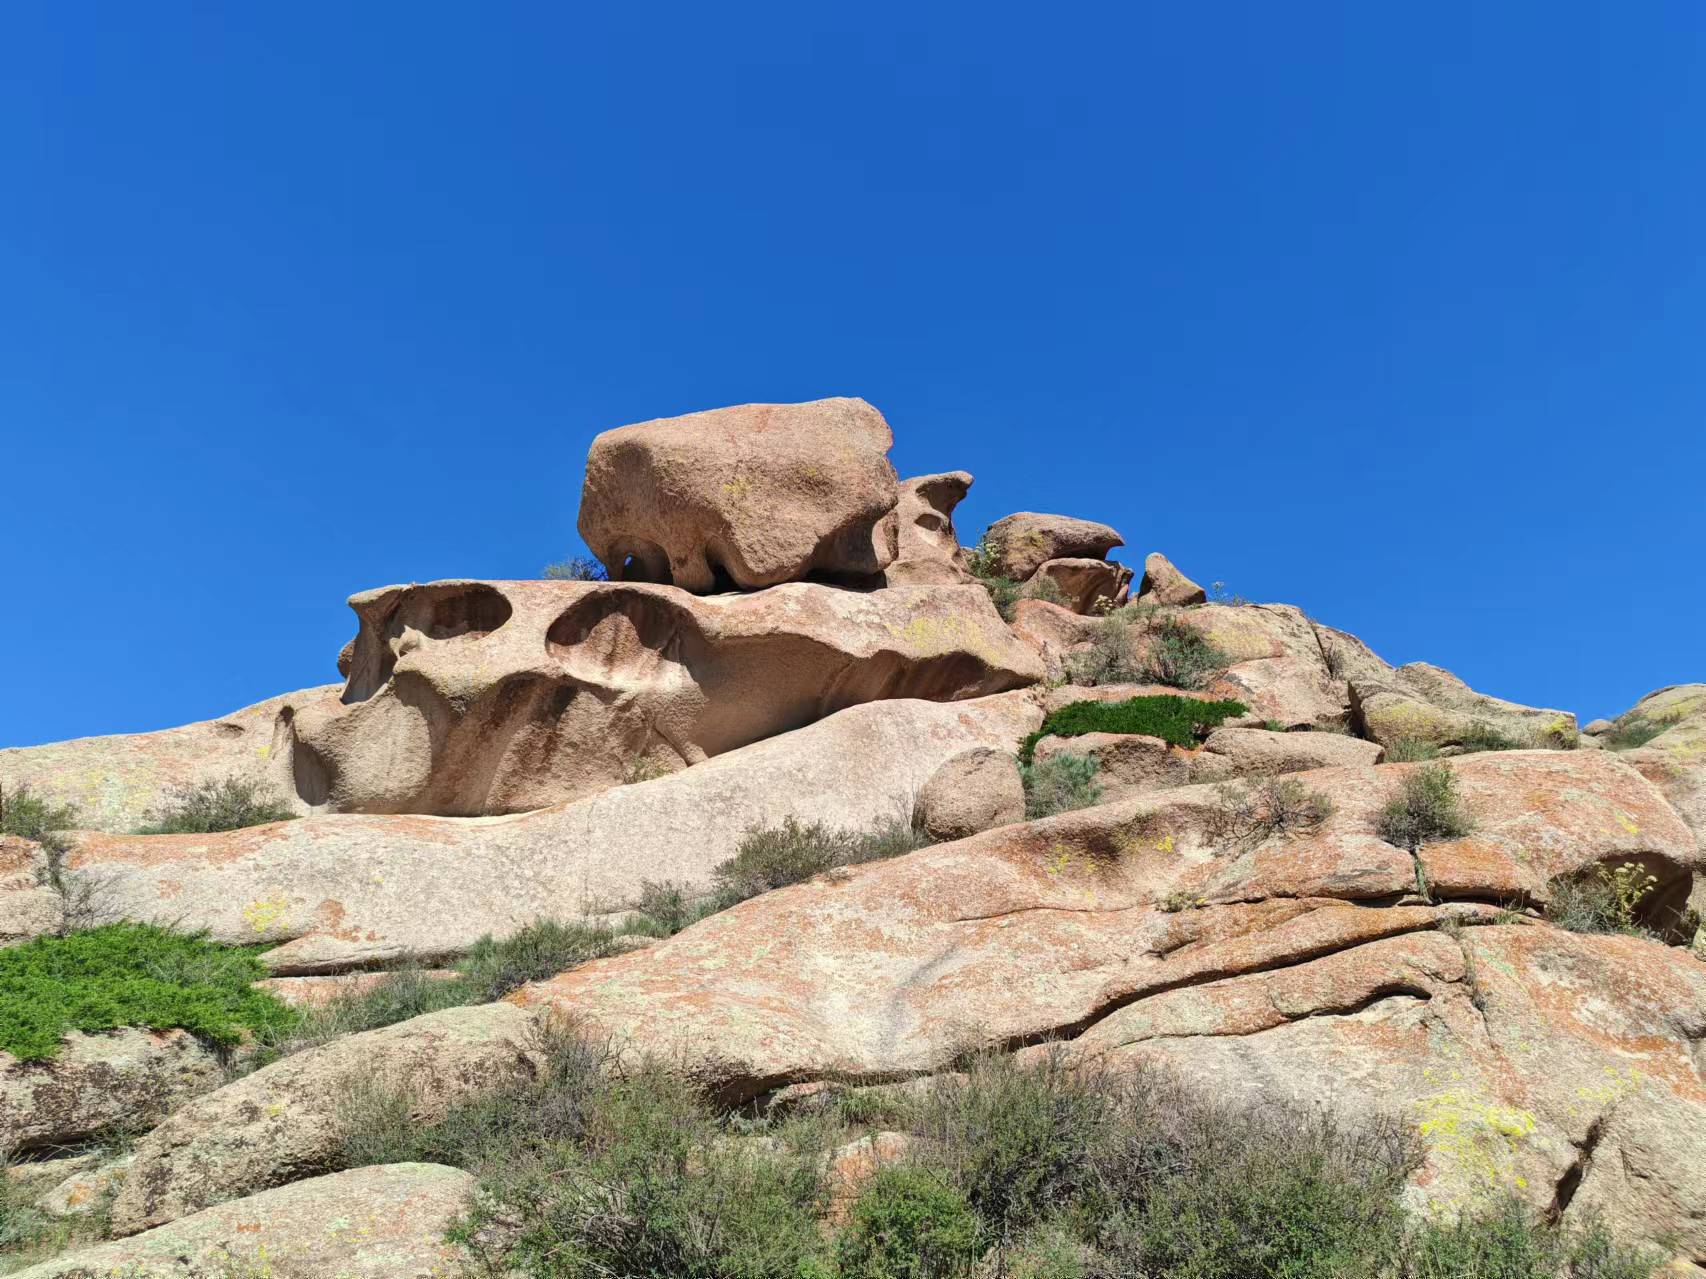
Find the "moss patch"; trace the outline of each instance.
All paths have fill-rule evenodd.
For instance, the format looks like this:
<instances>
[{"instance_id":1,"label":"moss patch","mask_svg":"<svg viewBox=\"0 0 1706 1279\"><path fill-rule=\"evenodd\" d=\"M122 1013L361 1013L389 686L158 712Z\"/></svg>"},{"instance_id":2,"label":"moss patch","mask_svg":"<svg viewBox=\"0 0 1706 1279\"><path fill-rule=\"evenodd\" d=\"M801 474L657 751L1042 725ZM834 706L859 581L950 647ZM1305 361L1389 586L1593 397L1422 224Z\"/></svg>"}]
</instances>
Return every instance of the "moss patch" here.
<instances>
[{"instance_id":1,"label":"moss patch","mask_svg":"<svg viewBox=\"0 0 1706 1279\"><path fill-rule=\"evenodd\" d=\"M98 1032L123 1027L182 1028L218 1045L235 1043L243 1029L276 1030L289 1022L294 1014L272 995L253 989L250 983L267 975L257 957L259 948L218 946L201 935L188 935L145 924L127 923L104 926L62 937L41 938L0 951L0 1048L25 1061L52 1059L67 1031Z\"/></svg>"},{"instance_id":2,"label":"moss patch","mask_svg":"<svg viewBox=\"0 0 1706 1279\"><path fill-rule=\"evenodd\" d=\"M1206 701L1171 695L1140 696L1114 703L1088 701L1074 702L1047 716L1041 728L1025 737L1018 754L1022 763L1030 763L1036 743L1048 735L1075 736L1096 732L1145 735L1160 738L1176 746L1191 747L1227 719L1246 714L1249 708L1235 700Z\"/></svg>"}]
</instances>

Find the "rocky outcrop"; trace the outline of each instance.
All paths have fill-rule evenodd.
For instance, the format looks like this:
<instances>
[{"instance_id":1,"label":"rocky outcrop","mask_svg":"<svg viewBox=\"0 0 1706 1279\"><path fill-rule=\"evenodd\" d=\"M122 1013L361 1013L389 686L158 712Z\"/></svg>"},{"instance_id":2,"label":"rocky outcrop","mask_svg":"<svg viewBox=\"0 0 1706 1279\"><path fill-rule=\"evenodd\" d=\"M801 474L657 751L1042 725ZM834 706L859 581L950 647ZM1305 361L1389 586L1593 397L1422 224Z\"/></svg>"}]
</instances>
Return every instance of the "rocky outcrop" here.
<instances>
[{"instance_id":1,"label":"rocky outcrop","mask_svg":"<svg viewBox=\"0 0 1706 1279\"><path fill-rule=\"evenodd\" d=\"M27 1063L0 1051L0 1150L14 1152L42 1147L68 1145L118 1127L145 1128L186 1099L217 1087L226 1077L218 1054L186 1031L127 1028L97 1034L69 1033L55 1058Z\"/></svg>"},{"instance_id":2,"label":"rocky outcrop","mask_svg":"<svg viewBox=\"0 0 1706 1279\"><path fill-rule=\"evenodd\" d=\"M100 905L110 914L206 929L219 941L273 944L262 960L280 974L326 972L385 963L401 957L458 954L487 932L503 937L538 917L565 918L631 903L646 878L704 882L715 865L733 855L748 826L778 824L787 816L858 831L909 815L919 791L946 760L978 746L1008 751L1041 721L1031 693L1017 692L956 703L892 700L855 707L780 738L754 744L666 777L607 791L587 800L505 818L330 815L212 835L129 837L86 835L70 857L74 874L101 882ZM8 891L0 879L0 920L36 901L33 880Z\"/></svg>"},{"instance_id":3,"label":"rocky outcrop","mask_svg":"<svg viewBox=\"0 0 1706 1279\"><path fill-rule=\"evenodd\" d=\"M1049 561L1040 566L1030 580L1032 588L1042 581L1050 582L1059 593L1066 607L1079 614L1099 615L1126 603L1133 571L1123 565L1103 560L1070 558Z\"/></svg>"},{"instance_id":4,"label":"rocky outcrop","mask_svg":"<svg viewBox=\"0 0 1706 1279\"><path fill-rule=\"evenodd\" d=\"M1449 671L1424 663L1412 663L1394 670L1351 676L1349 684L1355 722L1362 735L1388 746L1401 738L1415 738L1446 749L1472 743L1487 730L1524 746L1570 749L1576 746L1579 735L1575 716L1568 712L1530 707L1478 693Z\"/></svg>"},{"instance_id":5,"label":"rocky outcrop","mask_svg":"<svg viewBox=\"0 0 1706 1279\"><path fill-rule=\"evenodd\" d=\"M1695 830L1706 848L1706 683L1671 686L1650 693L1598 734L1602 741L1656 784Z\"/></svg>"},{"instance_id":6,"label":"rocky outcrop","mask_svg":"<svg viewBox=\"0 0 1706 1279\"><path fill-rule=\"evenodd\" d=\"M436 1279L460 1271L460 1253L444 1236L465 1208L474 1189L474 1178L461 1170L430 1164L394 1164L355 1169L307 1180L206 1209L133 1237L93 1247L17 1272L17 1279L91 1279L95 1276L122 1276L126 1279L212 1279L216 1276L335 1276L339 1279Z\"/></svg>"},{"instance_id":7,"label":"rocky outcrop","mask_svg":"<svg viewBox=\"0 0 1706 1279\"><path fill-rule=\"evenodd\" d=\"M327 1172L339 1151L349 1117L348 1097L365 1086L407 1086L416 1102L419 1123L437 1119L457 1099L534 1069L537 1043L532 1016L508 1003L450 1009L299 1052L181 1107L139 1142L112 1208L112 1229L120 1235L151 1229L213 1205Z\"/></svg>"},{"instance_id":8,"label":"rocky outcrop","mask_svg":"<svg viewBox=\"0 0 1706 1279\"><path fill-rule=\"evenodd\" d=\"M1226 833L1212 785L1168 791L999 830L765 895L635 955L599 961L517 993L517 1002L571 1014L633 1049L679 1052L715 1044L703 1068L730 1101L809 1080L884 1081L939 1069L971 1043L1010 1047L1059 1038L1101 1053L1143 1037L1195 1072L1196 1055L1230 1076L1241 1061L1273 1088L1300 1077L1312 1101L1333 1104L1336 1069L1375 1086L1390 1073L1392 1105L1410 1108L1432 1144L1427 1193L1453 1195L1475 1185L1482 1143L1498 1153L1503 1118L1524 1130L1521 1174L1539 1196L1567 1178L1589 1128L1641 1130L1669 1164L1652 1161L1633 1143L1607 1148L1609 1176L1628 1152L1673 1223L1706 1220L1696 1161L1679 1157L1706 1119L1695 1051L1706 1034L1706 966L1654 941L1567 936L1536 920L1501 926L1503 904L1545 903L1552 878L1632 859L1650 868L1670 894L1700 862L1692 834L1642 776L1605 753L1503 752L1449 761L1477 827L1468 837L1424 845L1417 859L1374 834L1376 814L1412 765L1322 769L1297 776L1332 802L1332 814L1314 831Z\"/></svg>"},{"instance_id":9,"label":"rocky outcrop","mask_svg":"<svg viewBox=\"0 0 1706 1279\"><path fill-rule=\"evenodd\" d=\"M701 599L667 586L546 581L458 582L378 589L351 599L361 623L350 679L341 701L305 709L295 716L297 788L302 797L334 811L485 815L537 808L608 789L644 772L671 771L808 724L851 706L892 697L952 701L1024 686L1041 677L1042 665L1000 620L985 592L975 587L900 587L860 594L815 584L791 584L755 594Z\"/></svg>"},{"instance_id":10,"label":"rocky outcrop","mask_svg":"<svg viewBox=\"0 0 1706 1279\"><path fill-rule=\"evenodd\" d=\"M90 737L31 747L0 749L0 788L10 795L26 785L32 793L53 803L73 805L81 827L112 832L131 831L145 825L173 789L231 777L263 783L277 798L306 813L310 805L297 799L291 767L294 734L292 722L297 711L318 704L335 705L342 686L326 685L280 695L217 719L153 732Z\"/></svg>"},{"instance_id":11,"label":"rocky outcrop","mask_svg":"<svg viewBox=\"0 0 1706 1279\"><path fill-rule=\"evenodd\" d=\"M699 594L721 589L752 590L819 575L869 578L895 558L896 475L887 458L893 435L879 411L861 399L833 398L798 404L752 404L645 422L603 432L590 445L578 525L582 538L616 581L665 583Z\"/></svg>"},{"instance_id":12,"label":"rocky outcrop","mask_svg":"<svg viewBox=\"0 0 1706 1279\"><path fill-rule=\"evenodd\" d=\"M1207 593L1202 587L1187 577L1161 553L1157 552L1146 556L1144 572L1139 591L1139 598L1158 605L1183 606L1201 604L1207 602Z\"/></svg>"},{"instance_id":13,"label":"rocky outcrop","mask_svg":"<svg viewBox=\"0 0 1706 1279\"><path fill-rule=\"evenodd\" d=\"M1111 549L1125 544L1116 530L1105 525L1072 517L1020 511L996 521L985 533L984 541L993 553L991 567L996 575L1022 582L1028 580L1048 560L1083 558L1103 561Z\"/></svg>"},{"instance_id":14,"label":"rocky outcrop","mask_svg":"<svg viewBox=\"0 0 1706 1279\"><path fill-rule=\"evenodd\" d=\"M1024 819L1025 795L1015 755L1011 750L981 746L955 755L938 768L920 792L913 820L937 841L955 840Z\"/></svg>"},{"instance_id":15,"label":"rocky outcrop","mask_svg":"<svg viewBox=\"0 0 1706 1279\"><path fill-rule=\"evenodd\" d=\"M952 520L952 512L973 484L973 477L964 471L957 471L908 479L900 484L896 510L897 556L883 574L887 585L943 585L964 584L973 581Z\"/></svg>"}]
</instances>

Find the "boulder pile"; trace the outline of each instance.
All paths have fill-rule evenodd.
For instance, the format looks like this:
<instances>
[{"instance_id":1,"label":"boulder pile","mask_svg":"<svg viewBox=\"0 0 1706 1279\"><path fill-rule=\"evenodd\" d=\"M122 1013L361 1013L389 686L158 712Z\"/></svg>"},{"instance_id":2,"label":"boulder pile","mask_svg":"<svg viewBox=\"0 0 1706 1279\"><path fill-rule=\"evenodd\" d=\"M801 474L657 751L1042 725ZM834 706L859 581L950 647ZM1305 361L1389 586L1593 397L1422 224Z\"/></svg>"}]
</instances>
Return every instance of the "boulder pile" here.
<instances>
[{"instance_id":1,"label":"boulder pile","mask_svg":"<svg viewBox=\"0 0 1706 1279\"><path fill-rule=\"evenodd\" d=\"M578 525L608 580L452 581L386 586L351 596L358 632L338 660L343 683L281 695L213 722L0 752L0 794L75 809L75 829L0 836L0 938L16 944L114 920L161 924L257 951L261 986L318 1015L389 990L393 969L426 986L541 920L624 933L579 966L533 968L473 1004L361 1017L286 1049L213 1043L173 1022L68 1029L53 1056L0 1054L0 1145L16 1157L10 1203L108 1235L24 1275L278 1273L419 1276L456 1274L474 1178L433 1161L348 1166L360 1087L407 1080L412 1128L548 1071L543 1045L570 1026L617 1068L662 1061L720 1107L779 1114L829 1094L869 1108L898 1088L953 1076L968 1053L1167 1072L1222 1099L1312 1107L1353 1123L1396 1116L1420 1144L1405 1203L1444 1219L1509 1193L1553 1223L1598 1221L1687 1274L1706 1275L1706 683L1673 686L1579 732L1574 715L1483 695L1436 665L1389 665L1358 639L1285 605L1216 600L1158 552L1136 573L1107 558L1125 539L1106 523L1026 511L997 520L969 551L952 520L973 479L963 470L899 480L887 422L862 399L720 409L607 430L592 444ZM172 791L231 778L269 791L296 819L170 835L136 834ZM858 1187L916 1143L875 1128L825 1156L836 1177L826 1231L857 1216ZM102 1144L121 1127L135 1142L121 1157Z\"/></svg>"}]
</instances>

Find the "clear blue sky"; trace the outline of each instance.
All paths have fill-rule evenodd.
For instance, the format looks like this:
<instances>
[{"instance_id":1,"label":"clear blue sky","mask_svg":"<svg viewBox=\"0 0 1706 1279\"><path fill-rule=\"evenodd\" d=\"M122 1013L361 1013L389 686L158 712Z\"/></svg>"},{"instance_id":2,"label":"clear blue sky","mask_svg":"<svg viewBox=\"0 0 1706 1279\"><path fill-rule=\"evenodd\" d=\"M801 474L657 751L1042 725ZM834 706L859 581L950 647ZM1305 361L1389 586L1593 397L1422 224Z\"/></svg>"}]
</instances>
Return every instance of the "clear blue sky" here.
<instances>
[{"instance_id":1,"label":"clear blue sky","mask_svg":"<svg viewBox=\"0 0 1706 1279\"><path fill-rule=\"evenodd\" d=\"M1706 9L1695 3L959 5L91 4L10 5L0 48L0 538L7 580L0 620L0 745L171 726L327 679L353 624L346 595L395 580L527 576L571 550L586 445L601 428L727 403L862 394L890 418L902 474L963 467L978 477L959 524L965 541L1012 509L1059 511L1114 523L1136 561L1153 548L1253 599L1289 601L1362 636L1390 661L1434 660L1496 695L1605 715L1664 683L1706 678Z\"/></svg>"}]
</instances>

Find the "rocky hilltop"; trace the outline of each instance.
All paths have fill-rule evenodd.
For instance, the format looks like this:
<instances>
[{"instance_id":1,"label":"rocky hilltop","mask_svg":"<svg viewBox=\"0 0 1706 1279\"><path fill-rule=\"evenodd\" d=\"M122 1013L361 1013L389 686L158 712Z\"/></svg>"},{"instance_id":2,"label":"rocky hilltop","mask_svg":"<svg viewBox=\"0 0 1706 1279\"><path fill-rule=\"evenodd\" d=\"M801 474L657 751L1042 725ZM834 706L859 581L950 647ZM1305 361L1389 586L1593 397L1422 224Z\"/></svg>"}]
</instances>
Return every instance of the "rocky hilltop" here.
<instances>
[{"instance_id":1,"label":"rocky hilltop","mask_svg":"<svg viewBox=\"0 0 1706 1279\"><path fill-rule=\"evenodd\" d=\"M1359 640L1288 605L1214 599L1159 552L1122 566L1120 532L1087 518L1019 511L966 547L952 521L972 475L896 476L888 423L862 399L726 408L605 431L590 452L579 530L599 562L566 579L392 584L351 596L357 633L336 660L342 682L280 695L207 724L0 751L0 792L31 819L0 841L0 935L64 985L74 970L50 958L81 938L194 936L204 951L253 963L238 1032L217 1034L197 1010L129 1017L103 996L0 1054L0 1143L13 1154L8 1203L84 1246L21 1273L391 1275L660 1273L1169 1275L1151 1239L1136 1270L1094 1229L996 1220L974 1190L942 1174L982 1217L961 1269L880 1270L855 1258L883 1171L939 1165L942 1138L869 1118L994 1070L1158 1080L1235 1110L1404 1134L1396 1197L1412 1221L1458 1222L1505 1203L1551 1231L1590 1230L1680 1274L1706 1274L1706 683L1659 689L1613 722L1499 700L1426 663L1393 668ZM795 1117L834 1109L846 1144L816 1161L825 1260L597 1270L615 1244L584 1228L585 1271L537 1261L529 1213L503 1198L491 1159L371 1157L361 1090L385 1082L415 1129L557 1077L565 1036L600 1047L600 1079L684 1080L720 1135L672 1175L705 1177L731 1143L784 1160ZM143 835L171 798L224 787L268 796L280 820ZM572 931L575 943L486 982L492 959ZM1061 1233L1061 1268L1025 1268L1045 1227Z\"/></svg>"}]
</instances>

